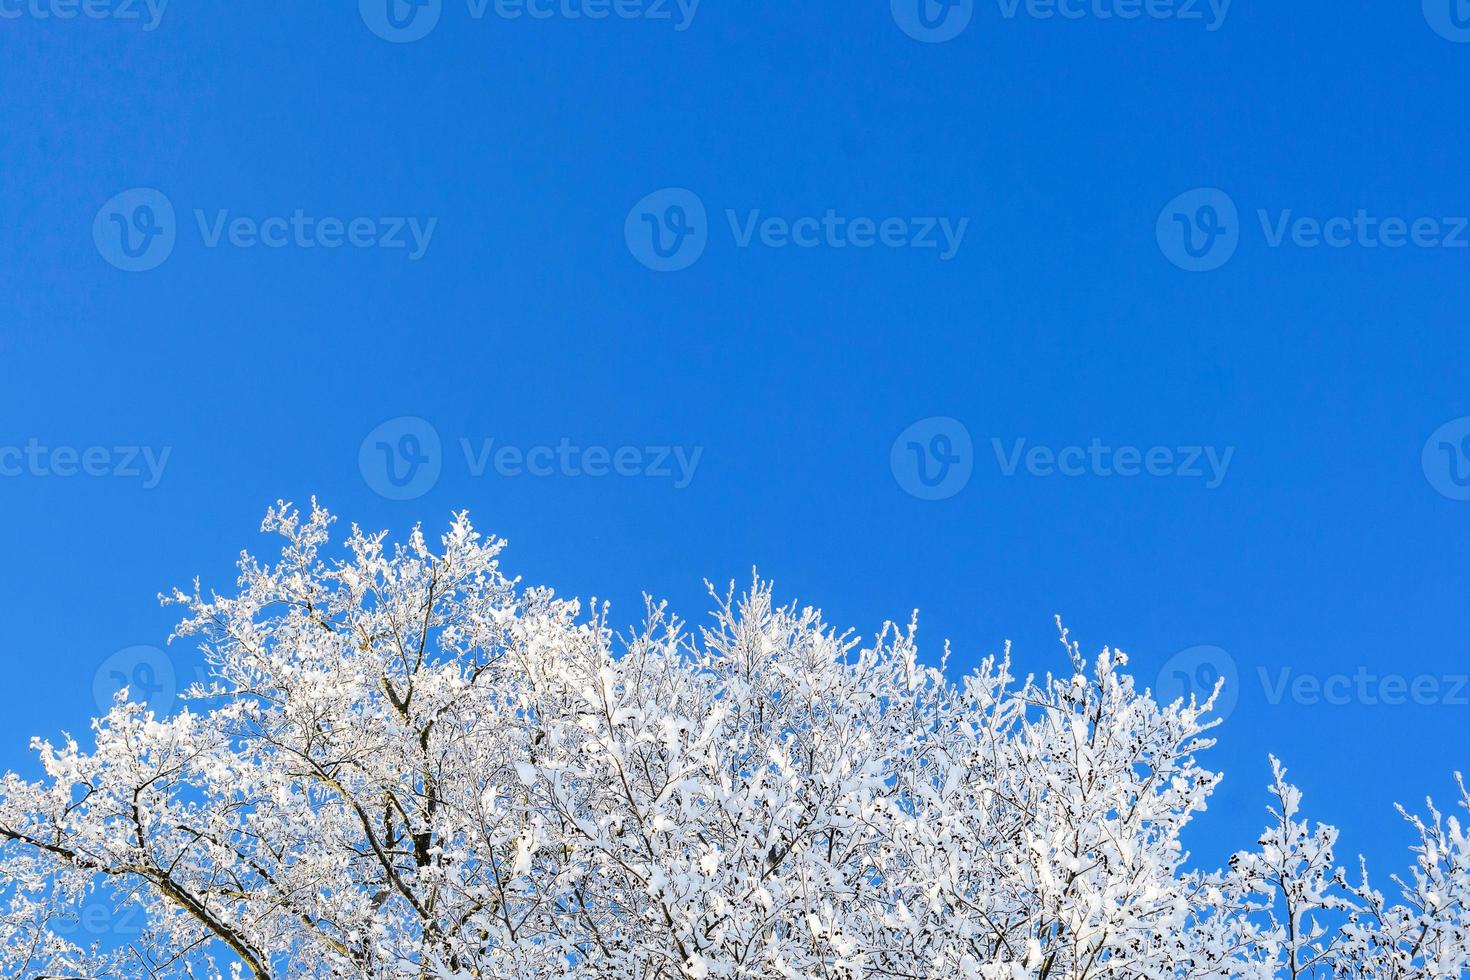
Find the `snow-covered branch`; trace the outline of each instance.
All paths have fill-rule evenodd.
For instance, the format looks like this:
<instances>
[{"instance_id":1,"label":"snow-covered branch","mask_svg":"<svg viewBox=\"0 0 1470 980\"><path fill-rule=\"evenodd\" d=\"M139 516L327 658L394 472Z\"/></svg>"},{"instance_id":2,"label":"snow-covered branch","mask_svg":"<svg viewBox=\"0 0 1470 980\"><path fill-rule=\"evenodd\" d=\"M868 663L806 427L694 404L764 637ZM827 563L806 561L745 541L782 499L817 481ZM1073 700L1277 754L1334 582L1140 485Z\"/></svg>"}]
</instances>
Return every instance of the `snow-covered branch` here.
<instances>
[{"instance_id":1,"label":"snow-covered branch","mask_svg":"<svg viewBox=\"0 0 1470 980\"><path fill-rule=\"evenodd\" d=\"M398 546L352 527L340 557L328 557L333 517L278 505L264 523L285 542L274 564L243 556L235 593L176 592L166 600L185 609L179 633L202 644L212 676L174 717L157 718L124 697L93 725L93 744L37 742L45 779L0 782L0 957L7 975L31 977L365 978L953 978L995 980L1335 977L1460 978L1470 966L1470 841L1456 816L1406 816L1420 843L1389 898L1335 864L1336 830L1302 820L1300 795L1275 760L1270 828L1219 873L1192 870L1179 839L1220 778L1198 762L1212 742L1209 704L1159 704L1126 673L1127 657L1107 648L1090 660L1064 634L1066 671L1042 678L1013 676L1009 652L956 681L918 659L914 625L886 628L868 644L826 626L817 610L778 605L767 582L716 595L713 622L695 631L651 601L641 630L620 637L597 609L507 579L498 568L503 541L481 537L461 514L433 547L418 530ZM61 924L97 893L141 906L145 934L121 949L82 946Z\"/></svg>"}]
</instances>

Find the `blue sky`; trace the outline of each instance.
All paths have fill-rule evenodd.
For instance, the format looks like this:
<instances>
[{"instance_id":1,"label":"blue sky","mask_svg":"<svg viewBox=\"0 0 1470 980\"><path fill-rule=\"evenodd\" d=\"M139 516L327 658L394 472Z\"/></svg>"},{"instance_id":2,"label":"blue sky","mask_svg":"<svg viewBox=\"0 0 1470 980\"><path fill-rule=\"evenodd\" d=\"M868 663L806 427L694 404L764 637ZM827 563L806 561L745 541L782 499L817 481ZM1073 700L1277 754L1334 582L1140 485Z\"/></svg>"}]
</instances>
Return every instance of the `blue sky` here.
<instances>
[{"instance_id":1,"label":"blue sky","mask_svg":"<svg viewBox=\"0 0 1470 980\"><path fill-rule=\"evenodd\" d=\"M155 654L174 621L154 595L196 576L223 589L269 502L317 496L346 520L401 532L464 508L509 542L507 569L570 594L611 599L617 620L633 621L645 589L699 622L704 580L746 579L753 565L836 622L869 633L917 608L931 657L948 637L960 670L1012 639L1022 669L1063 668L1051 617L1060 612L1086 650L1117 644L1149 685L1231 677L1233 707L1209 760L1228 775L1192 843L1210 865L1254 840L1265 818L1268 751L1285 758L1316 816L1344 827L1343 856L1366 851L1384 876L1409 860L1394 802L1451 797L1470 709L1464 611L1470 416L1464 298L1470 267L1464 88L1470 80L1470 11L1463 2L1088 0L960 3L821 0L795 5L445 0L417 11L398 0L327 4L0 0L0 504L7 519L0 587L10 702L0 719L0 763L28 767L27 737L82 729L115 675L165 686L195 669L189 649Z\"/></svg>"}]
</instances>

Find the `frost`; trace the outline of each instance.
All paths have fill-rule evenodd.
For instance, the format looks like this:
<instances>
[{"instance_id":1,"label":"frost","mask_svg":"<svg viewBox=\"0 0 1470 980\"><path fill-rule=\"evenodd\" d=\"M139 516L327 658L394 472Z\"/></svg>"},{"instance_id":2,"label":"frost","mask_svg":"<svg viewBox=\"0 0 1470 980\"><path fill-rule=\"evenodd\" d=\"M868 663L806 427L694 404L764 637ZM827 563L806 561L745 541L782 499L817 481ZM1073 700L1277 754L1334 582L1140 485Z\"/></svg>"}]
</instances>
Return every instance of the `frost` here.
<instances>
[{"instance_id":1,"label":"frost","mask_svg":"<svg viewBox=\"0 0 1470 980\"><path fill-rule=\"evenodd\" d=\"M1392 899L1337 866L1335 829L1303 820L1301 796L1272 759L1270 823L1258 842L1213 874L1187 868L1180 837L1219 781L1196 757L1211 745L1208 707L1158 704L1123 671L1128 658L1110 649L1089 661L1064 633L1067 673L1018 682L1006 653L956 681L919 660L912 622L863 641L828 628L816 610L778 605L768 583L716 596L713 621L694 631L650 601L644 627L625 637L545 589L523 589L499 572L500 540L479 536L461 513L435 549L418 530L400 547L353 527L342 558L325 558L333 518L315 505L307 515L280 504L263 525L286 539L276 565L241 558L238 594L173 593L187 615L178 632L202 642L212 675L185 712L161 719L122 699L93 726L95 746L36 740L46 778L0 780L0 963L6 976L311 980L656 980L660 978L962 978L966 980L1266 980L1279 977L1460 978L1470 965L1470 841L1454 815L1405 816L1419 842ZM143 937L119 950L88 946L68 923L98 898L143 908Z\"/></svg>"}]
</instances>

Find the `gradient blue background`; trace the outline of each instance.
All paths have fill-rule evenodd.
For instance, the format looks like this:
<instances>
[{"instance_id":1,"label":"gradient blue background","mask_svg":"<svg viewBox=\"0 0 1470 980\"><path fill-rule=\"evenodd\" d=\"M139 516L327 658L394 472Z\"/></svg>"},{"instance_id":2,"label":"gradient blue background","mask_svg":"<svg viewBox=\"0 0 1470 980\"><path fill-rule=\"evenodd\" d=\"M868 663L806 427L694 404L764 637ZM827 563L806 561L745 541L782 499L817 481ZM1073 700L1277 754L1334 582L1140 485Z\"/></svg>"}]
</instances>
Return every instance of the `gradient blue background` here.
<instances>
[{"instance_id":1,"label":"gradient blue background","mask_svg":"<svg viewBox=\"0 0 1470 980\"><path fill-rule=\"evenodd\" d=\"M506 569L569 594L612 599L617 622L636 619L646 589L702 622L703 580L747 579L751 565L865 635L918 607L930 657L950 638L958 669L1014 640L1021 669L1064 668L1051 617L1061 612L1088 653L1116 643L1149 683L1176 651L1213 643L1239 664L1240 699L1208 761L1228 776L1191 842L1212 867L1263 827L1269 751L1287 760L1314 816L1344 826L1343 858L1366 851L1383 876L1409 862L1395 801L1451 800L1470 707L1270 704L1256 672L1451 674L1470 671L1464 616L1469 505L1437 494L1420 465L1421 446L1438 425L1470 413L1465 313L1470 251L1267 248L1253 217L1258 207L1310 215L1470 215L1465 105L1470 49L1430 31L1417 3L1237 0L1222 30L1172 21L1008 20L983 0L967 32L946 44L917 44L897 28L886 0L702 4L694 23L471 20L458 0L424 41L393 45L369 33L353 4L172 2L156 32L113 21L0 21L0 444L172 446L164 481L24 476L0 479L6 711L0 712L0 765L30 769L26 738L86 729L97 668L118 648L163 642L176 616L154 594L196 576L223 589L270 501L311 497L369 528L440 527L458 507L510 541ZM237 213L438 217L430 252L416 264L394 251L203 248L191 209ZM945 264L932 251L735 248L720 216L726 207L769 214L970 217L962 252ZM1002 477L989 440L1236 447L1227 481L1210 492L1198 480ZM459 438L505 443L703 446L692 486L640 479L469 477ZM669 185L696 190L716 223L708 251L691 270L659 275L636 262L622 240L625 216L642 196ZM113 194L140 185L166 192L183 224L175 253L159 270L131 275L106 264L92 242L93 215ZM1166 201L1200 185L1226 190L1246 220L1239 253L1219 272L1183 273L1160 254L1154 223ZM377 496L358 470L358 445L377 424L401 414L428 418L445 440L444 475L429 494L404 503ZM958 417L976 439L974 479L952 500L926 503L903 492L889 467L890 444L915 419Z\"/></svg>"}]
</instances>

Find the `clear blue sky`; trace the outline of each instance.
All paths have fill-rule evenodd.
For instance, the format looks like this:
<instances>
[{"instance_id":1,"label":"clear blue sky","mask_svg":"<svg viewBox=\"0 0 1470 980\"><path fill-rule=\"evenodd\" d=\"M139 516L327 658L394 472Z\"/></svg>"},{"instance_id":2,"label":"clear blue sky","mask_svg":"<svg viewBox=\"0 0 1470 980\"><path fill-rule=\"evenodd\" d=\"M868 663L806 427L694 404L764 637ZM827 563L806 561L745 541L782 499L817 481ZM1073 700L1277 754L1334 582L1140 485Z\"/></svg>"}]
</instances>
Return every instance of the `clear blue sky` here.
<instances>
[{"instance_id":1,"label":"clear blue sky","mask_svg":"<svg viewBox=\"0 0 1470 980\"><path fill-rule=\"evenodd\" d=\"M1439 428L1469 415L1466 223L1470 9L1361 0L1235 1L1221 18L1205 1L1088 0L1078 19L994 0L948 9L877 0L763 4L621 0L606 20L575 4L538 19L453 0L420 11L368 3L170 3L154 23L143 1L90 0L100 17L61 18L68 0L0 0L0 500L6 528L0 587L9 698L0 719L0 765L27 766L27 737L82 729L112 671L158 680L170 666L124 650L162 643L175 618L153 596L196 575L225 588L268 502L317 496L346 519L403 532L418 520L435 530L459 507L511 541L507 568L568 594L611 598L618 621L635 619L643 589L702 619L704 579L745 578L756 564L786 592L867 633L918 608L931 657L949 637L960 669L1012 638L1023 669L1063 667L1050 617L1061 612L1086 650L1118 644L1147 681L1234 667L1236 704L1209 759L1228 776L1193 842L1207 864L1252 841L1263 824L1269 751L1287 760L1315 816L1344 826L1343 857L1365 850L1384 874L1409 860L1393 803L1451 796L1470 714L1465 620L1468 424ZM1303 677L1338 694L1278 692ZM1421 685L1398 698L1386 675Z\"/></svg>"}]
</instances>

